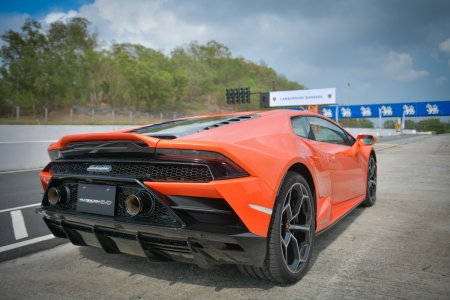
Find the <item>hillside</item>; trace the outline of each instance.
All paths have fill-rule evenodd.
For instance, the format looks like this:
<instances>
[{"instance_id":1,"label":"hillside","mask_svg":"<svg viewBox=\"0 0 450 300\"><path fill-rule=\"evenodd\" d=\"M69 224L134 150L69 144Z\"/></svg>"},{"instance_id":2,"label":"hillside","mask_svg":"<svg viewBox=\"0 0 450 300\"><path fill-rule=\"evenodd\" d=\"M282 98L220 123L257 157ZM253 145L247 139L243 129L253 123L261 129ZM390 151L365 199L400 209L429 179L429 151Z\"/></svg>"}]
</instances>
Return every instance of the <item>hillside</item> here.
<instances>
[{"instance_id":1,"label":"hillside","mask_svg":"<svg viewBox=\"0 0 450 300\"><path fill-rule=\"evenodd\" d=\"M172 111L190 114L237 110L253 110L259 108L259 99L257 95L252 95L252 103L232 106L226 104L225 93L226 88L250 87L252 92L270 91L274 85L277 90L305 89L301 84L289 80L283 75L279 74L262 60L258 64L241 57L234 57L226 46L214 40L201 44L196 41L174 48L168 56L161 51L134 44L125 44L115 43L108 45L92 32L89 20L82 18L73 18L68 23L56 22L45 28L37 21L28 18L19 33L9 29L1 37L4 43L0 51L0 55L3 64L0 69L0 113L4 116L14 114L16 105L21 107L21 115L39 116L47 108L50 112L78 105L97 107L104 106L136 111Z\"/></svg>"}]
</instances>

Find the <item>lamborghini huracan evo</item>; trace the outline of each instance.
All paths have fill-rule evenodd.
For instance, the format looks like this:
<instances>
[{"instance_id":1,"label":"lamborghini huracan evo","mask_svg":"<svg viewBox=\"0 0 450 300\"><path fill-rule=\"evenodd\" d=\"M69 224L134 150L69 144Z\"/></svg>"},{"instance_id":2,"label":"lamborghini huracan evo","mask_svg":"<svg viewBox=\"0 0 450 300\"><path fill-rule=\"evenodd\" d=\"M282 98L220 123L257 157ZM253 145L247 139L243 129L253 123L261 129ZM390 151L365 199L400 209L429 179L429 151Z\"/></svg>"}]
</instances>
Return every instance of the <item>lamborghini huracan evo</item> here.
<instances>
[{"instance_id":1,"label":"lamborghini huracan evo","mask_svg":"<svg viewBox=\"0 0 450 300\"><path fill-rule=\"evenodd\" d=\"M177 261L194 263L203 268L224 264L235 264L242 273L258 278L287 283L298 281L305 274L313 249L315 236L334 224L358 205L372 206L376 199L377 165L375 152L372 146L377 138L371 135L360 135L355 138L337 124L323 116L305 111L285 110L233 113L185 118L109 133L69 135L50 145L48 150L51 161L40 174L40 180L45 191L41 207L37 209L50 230L56 237L67 238L75 245L102 247L106 253L127 253L146 257L151 261L169 259Z\"/></svg>"}]
</instances>

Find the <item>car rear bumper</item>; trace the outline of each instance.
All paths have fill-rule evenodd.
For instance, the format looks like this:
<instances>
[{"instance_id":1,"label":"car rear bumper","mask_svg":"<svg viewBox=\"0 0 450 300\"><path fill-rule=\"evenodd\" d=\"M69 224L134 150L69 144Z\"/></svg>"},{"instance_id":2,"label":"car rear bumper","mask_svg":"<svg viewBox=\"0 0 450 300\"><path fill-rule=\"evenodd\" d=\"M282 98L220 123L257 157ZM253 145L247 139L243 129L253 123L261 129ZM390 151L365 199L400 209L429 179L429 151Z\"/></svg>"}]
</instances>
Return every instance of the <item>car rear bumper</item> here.
<instances>
[{"instance_id":1,"label":"car rear bumper","mask_svg":"<svg viewBox=\"0 0 450 300\"><path fill-rule=\"evenodd\" d=\"M56 237L67 238L75 245L84 246L91 246L104 249L106 253L114 254L119 253L124 253L146 257L152 261L167 258L182 262L194 263L203 268L224 264L235 264L261 266L265 258L267 245L266 238L247 232L230 233L220 232L220 226L205 230L200 227L196 228L169 228L137 223L122 222L118 219L105 216L100 216L74 211L62 211L56 210L51 207L42 206L35 211L42 215L45 222L50 230Z\"/></svg>"}]
</instances>

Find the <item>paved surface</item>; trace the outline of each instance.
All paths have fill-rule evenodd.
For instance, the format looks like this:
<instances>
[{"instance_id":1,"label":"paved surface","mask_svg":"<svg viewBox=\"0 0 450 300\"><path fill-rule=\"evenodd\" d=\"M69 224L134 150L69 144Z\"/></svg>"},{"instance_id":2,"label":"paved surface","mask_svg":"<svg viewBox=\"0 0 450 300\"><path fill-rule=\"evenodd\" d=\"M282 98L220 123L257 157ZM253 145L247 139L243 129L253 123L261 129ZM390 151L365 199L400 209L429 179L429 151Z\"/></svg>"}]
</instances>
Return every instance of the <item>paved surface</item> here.
<instances>
[{"instance_id":1,"label":"paved surface","mask_svg":"<svg viewBox=\"0 0 450 300\"><path fill-rule=\"evenodd\" d=\"M285 286L241 276L234 266L224 266L209 270L204 270L192 265L176 263L149 263L143 258L126 255L107 255L100 249L73 246L65 244L50 250L0 263L0 294L2 299L23 298L40 299L47 298L88 299L148 299L152 298L175 299L209 299L213 298L258 299L434 299L449 299L450 291L450 196L450 135L442 135L423 138L405 139L406 143L387 148L377 153L379 172L377 204L371 208L357 208L338 224L317 238L309 270L305 277L297 284Z\"/></svg>"},{"instance_id":2,"label":"paved surface","mask_svg":"<svg viewBox=\"0 0 450 300\"><path fill-rule=\"evenodd\" d=\"M38 178L39 171L28 171L26 172L0 173L0 261L4 261L10 259L22 256L52 247L67 241L63 239L54 238L42 220L41 216L35 213L35 208L39 206L41 202L43 192Z\"/></svg>"},{"instance_id":3,"label":"paved surface","mask_svg":"<svg viewBox=\"0 0 450 300\"><path fill-rule=\"evenodd\" d=\"M382 150L397 146L415 142L421 140L426 139L431 137L431 135L401 135L399 136L390 136L378 137L377 140L376 144L374 146L375 150L379 151Z\"/></svg>"},{"instance_id":4,"label":"paved surface","mask_svg":"<svg viewBox=\"0 0 450 300\"><path fill-rule=\"evenodd\" d=\"M381 136L377 137L377 143L395 142L399 142L402 143L404 139L419 138L426 138L432 136L430 135L409 135L403 134L405 135L395 135L387 136L389 135L383 136Z\"/></svg>"}]
</instances>

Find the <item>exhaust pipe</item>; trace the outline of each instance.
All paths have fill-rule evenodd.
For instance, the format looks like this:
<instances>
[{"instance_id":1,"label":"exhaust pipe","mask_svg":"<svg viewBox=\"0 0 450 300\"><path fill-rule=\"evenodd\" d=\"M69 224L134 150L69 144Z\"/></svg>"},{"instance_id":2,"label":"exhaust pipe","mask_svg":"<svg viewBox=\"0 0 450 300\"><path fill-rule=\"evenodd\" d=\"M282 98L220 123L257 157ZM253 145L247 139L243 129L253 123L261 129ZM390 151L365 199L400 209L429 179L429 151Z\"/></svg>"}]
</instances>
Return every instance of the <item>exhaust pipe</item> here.
<instances>
[{"instance_id":1,"label":"exhaust pipe","mask_svg":"<svg viewBox=\"0 0 450 300\"><path fill-rule=\"evenodd\" d=\"M127 212L132 216L147 214L151 213L154 209L155 204L154 201L153 197L146 193L139 193L137 194L128 196L125 202Z\"/></svg>"},{"instance_id":2,"label":"exhaust pipe","mask_svg":"<svg viewBox=\"0 0 450 300\"><path fill-rule=\"evenodd\" d=\"M70 191L68 187L64 185L63 185L59 187L53 187L49 189L48 194L48 199L51 205L64 204L65 204L70 197Z\"/></svg>"}]
</instances>

